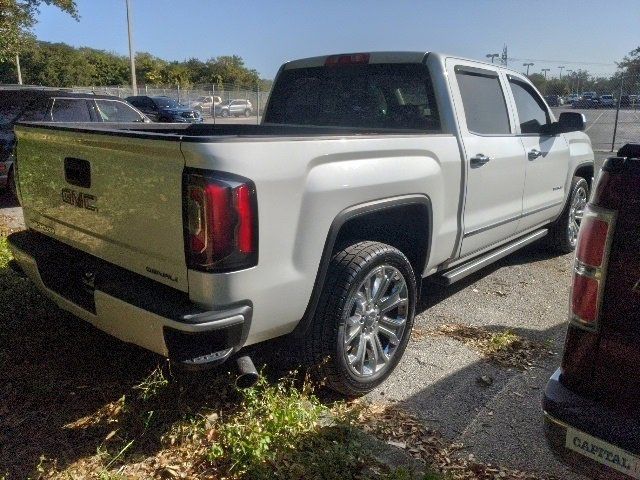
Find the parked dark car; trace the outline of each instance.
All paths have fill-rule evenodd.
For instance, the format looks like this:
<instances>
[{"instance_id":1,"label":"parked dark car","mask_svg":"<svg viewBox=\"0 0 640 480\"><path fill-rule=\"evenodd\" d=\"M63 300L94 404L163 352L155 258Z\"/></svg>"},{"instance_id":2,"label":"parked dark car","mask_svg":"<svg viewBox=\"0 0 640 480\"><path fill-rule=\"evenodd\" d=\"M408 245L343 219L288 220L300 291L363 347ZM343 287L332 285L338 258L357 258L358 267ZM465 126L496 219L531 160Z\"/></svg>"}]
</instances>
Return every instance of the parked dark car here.
<instances>
[{"instance_id":1,"label":"parked dark car","mask_svg":"<svg viewBox=\"0 0 640 480\"><path fill-rule=\"evenodd\" d=\"M543 399L547 437L554 451L566 461L581 470L589 470L590 476L608 479L622 477L617 471L633 478L640 478L640 377L638 370L640 359L640 144L623 146L616 157L607 160L600 174L594 193L583 214L575 257L570 303L569 324L561 366L548 382Z\"/></svg>"},{"instance_id":2,"label":"parked dark car","mask_svg":"<svg viewBox=\"0 0 640 480\"><path fill-rule=\"evenodd\" d=\"M563 98L558 95L545 95L544 98L549 106L552 107L557 107L563 105L564 103Z\"/></svg>"},{"instance_id":3,"label":"parked dark car","mask_svg":"<svg viewBox=\"0 0 640 480\"><path fill-rule=\"evenodd\" d=\"M579 99L573 103L573 108L585 108L583 109L599 108L600 104L599 99L595 97L584 96Z\"/></svg>"},{"instance_id":4,"label":"parked dark car","mask_svg":"<svg viewBox=\"0 0 640 480\"><path fill-rule=\"evenodd\" d=\"M13 130L14 124L19 121L75 122L118 122L122 123L137 122L150 122L145 115L117 97L74 92L58 89L50 89L34 87L5 87L0 89L0 189L7 188L14 192L15 185L13 179L14 174L13 163L14 159L15 137Z\"/></svg>"},{"instance_id":5,"label":"parked dark car","mask_svg":"<svg viewBox=\"0 0 640 480\"><path fill-rule=\"evenodd\" d=\"M127 101L140 110L152 120L158 122L166 122L171 123L175 122L186 123L200 123L204 120L198 110L182 105L172 98L163 96L131 96L126 98Z\"/></svg>"}]
</instances>

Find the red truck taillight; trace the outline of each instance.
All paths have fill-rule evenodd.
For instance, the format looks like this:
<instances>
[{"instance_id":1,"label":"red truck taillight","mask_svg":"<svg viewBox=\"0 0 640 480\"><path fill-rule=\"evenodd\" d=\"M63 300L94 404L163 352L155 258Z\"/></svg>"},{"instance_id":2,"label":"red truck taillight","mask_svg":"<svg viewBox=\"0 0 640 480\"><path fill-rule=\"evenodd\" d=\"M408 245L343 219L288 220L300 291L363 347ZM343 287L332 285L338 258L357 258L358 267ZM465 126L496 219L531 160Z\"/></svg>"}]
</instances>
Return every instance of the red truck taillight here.
<instances>
[{"instance_id":1,"label":"red truck taillight","mask_svg":"<svg viewBox=\"0 0 640 480\"><path fill-rule=\"evenodd\" d=\"M248 268L257 265L258 255L258 238L257 200L255 185L248 179L230 174L203 172L185 173L184 194L185 249L188 267L198 270L221 272Z\"/></svg>"},{"instance_id":2,"label":"red truck taillight","mask_svg":"<svg viewBox=\"0 0 640 480\"><path fill-rule=\"evenodd\" d=\"M589 204L585 209L577 242L572 281L570 308L570 321L577 326L593 331L597 330L600 306L603 294L607 263L615 220L615 213L616 212Z\"/></svg>"}]
</instances>

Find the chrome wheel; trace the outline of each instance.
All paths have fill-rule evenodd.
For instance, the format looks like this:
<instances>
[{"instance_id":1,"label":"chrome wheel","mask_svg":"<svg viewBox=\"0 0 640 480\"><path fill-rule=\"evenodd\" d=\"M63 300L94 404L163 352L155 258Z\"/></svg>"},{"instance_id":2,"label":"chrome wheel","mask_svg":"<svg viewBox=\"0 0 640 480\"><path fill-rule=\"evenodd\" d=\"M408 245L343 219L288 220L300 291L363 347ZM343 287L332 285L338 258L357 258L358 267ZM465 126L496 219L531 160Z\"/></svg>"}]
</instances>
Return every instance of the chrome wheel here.
<instances>
[{"instance_id":1,"label":"chrome wheel","mask_svg":"<svg viewBox=\"0 0 640 480\"><path fill-rule=\"evenodd\" d=\"M408 289L405 278L397 268L389 265L380 265L369 273L345 304L346 319L343 339L345 361L352 373L360 377L369 377L387 368L403 339L409 311Z\"/></svg>"},{"instance_id":2,"label":"chrome wheel","mask_svg":"<svg viewBox=\"0 0 640 480\"><path fill-rule=\"evenodd\" d=\"M576 190L572 200L569 212L569 221L567 225L569 242L573 248L576 246L580 225L584 214L584 210L587 204L587 191L585 187L579 186Z\"/></svg>"}]
</instances>

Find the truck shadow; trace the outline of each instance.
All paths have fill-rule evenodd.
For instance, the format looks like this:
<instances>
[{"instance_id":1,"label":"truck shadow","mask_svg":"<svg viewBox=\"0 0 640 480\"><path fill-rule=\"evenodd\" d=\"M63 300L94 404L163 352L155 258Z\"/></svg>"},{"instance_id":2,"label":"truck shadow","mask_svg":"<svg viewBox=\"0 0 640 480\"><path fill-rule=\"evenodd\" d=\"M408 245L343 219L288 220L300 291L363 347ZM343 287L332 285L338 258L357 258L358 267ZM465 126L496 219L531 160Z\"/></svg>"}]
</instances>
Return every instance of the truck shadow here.
<instances>
[{"instance_id":1,"label":"truck shadow","mask_svg":"<svg viewBox=\"0 0 640 480\"><path fill-rule=\"evenodd\" d=\"M114 456L133 439L127 455L146 456L153 455L166 446L176 425L201 417L202 412L231 411L241 400L231 383L230 364L219 370L190 374L173 370L165 360L144 350L118 341L59 309L40 294L28 280L5 268L0 270L0 289L3 293L3 304L0 310L0 458L0 474L8 473L8 478L23 478L36 475L37 464L52 465L61 470L82 458L94 456L98 448ZM470 366L423 389L404 402L408 407L447 423L455 433L469 427L474 411L493 401L499 391L491 388L462 400L465 390L474 387L479 364ZM431 291L421 301L422 311L467 286L476 279L502 266L544 259L534 248L508 258L447 291ZM278 344L271 342L253 348L258 367L269 365L270 377L277 378L286 373L274 354ZM507 383L517 372L495 373L496 387ZM544 334L560 338L562 326ZM552 370L551 363L539 380Z\"/></svg>"}]
</instances>

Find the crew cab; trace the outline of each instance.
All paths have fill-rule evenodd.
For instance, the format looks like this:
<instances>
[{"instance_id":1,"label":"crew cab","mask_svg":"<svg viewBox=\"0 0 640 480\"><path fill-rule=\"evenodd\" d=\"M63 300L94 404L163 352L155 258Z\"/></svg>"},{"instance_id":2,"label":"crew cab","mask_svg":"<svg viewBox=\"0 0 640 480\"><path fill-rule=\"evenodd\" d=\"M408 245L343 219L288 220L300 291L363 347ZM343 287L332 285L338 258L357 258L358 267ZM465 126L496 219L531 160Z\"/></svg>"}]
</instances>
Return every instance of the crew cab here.
<instances>
[{"instance_id":1,"label":"crew cab","mask_svg":"<svg viewBox=\"0 0 640 480\"><path fill-rule=\"evenodd\" d=\"M543 401L547 436L555 452L569 463L595 477L606 478L640 478L640 400L638 393L640 386L637 370L640 359L640 235L640 144L629 144L619 150L618 156L607 160L601 172L592 198L584 212L574 263L568 329L561 366L547 383Z\"/></svg>"},{"instance_id":2,"label":"crew cab","mask_svg":"<svg viewBox=\"0 0 640 480\"><path fill-rule=\"evenodd\" d=\"M435 53L411 52L377 52L323 56L288 62L280 68L261 125L126 125L110 128L79 124L71 127L24 123L18 126L18 185L28 230L9 236L10 249L28 276L61 307L115 336L192 367L218 365L243 347L285 335L289 351L307 364L320 365L315 371L332 388L347 395L365 394L385 379L400 361L410 336L419 292L433 282L450 284L525 245L546 237L550 248L563 254L573 251L593 172L593 153L581 113L564 112L558 121L527 77L499 66Z\"/></svg>"}]
</instances>

